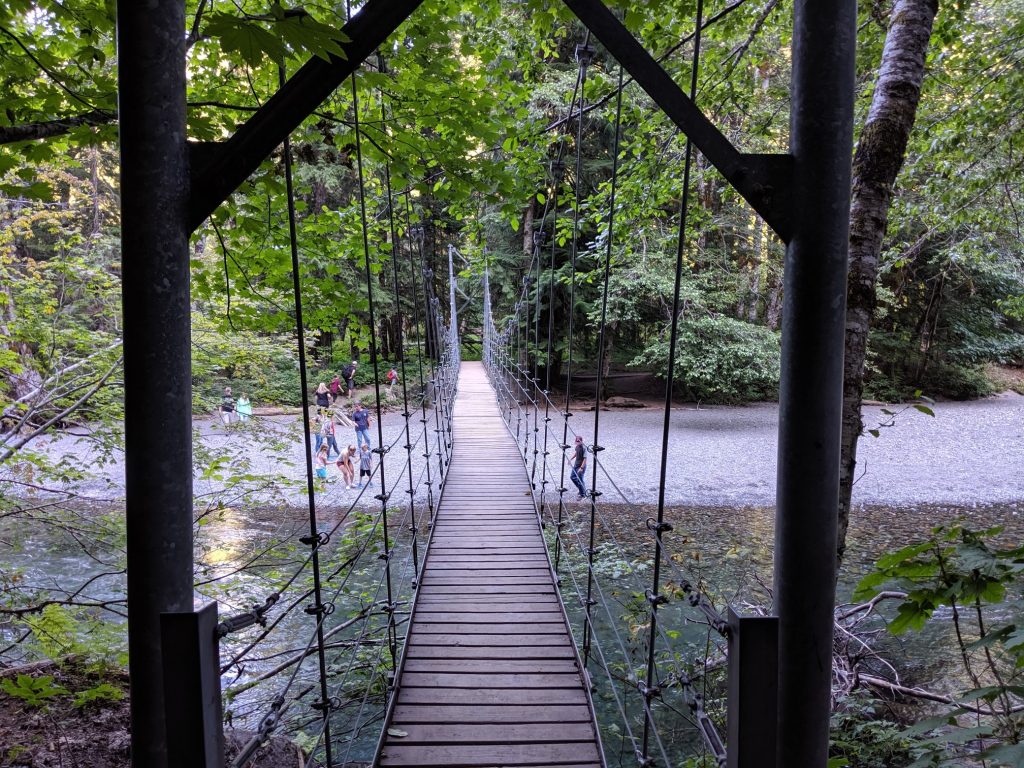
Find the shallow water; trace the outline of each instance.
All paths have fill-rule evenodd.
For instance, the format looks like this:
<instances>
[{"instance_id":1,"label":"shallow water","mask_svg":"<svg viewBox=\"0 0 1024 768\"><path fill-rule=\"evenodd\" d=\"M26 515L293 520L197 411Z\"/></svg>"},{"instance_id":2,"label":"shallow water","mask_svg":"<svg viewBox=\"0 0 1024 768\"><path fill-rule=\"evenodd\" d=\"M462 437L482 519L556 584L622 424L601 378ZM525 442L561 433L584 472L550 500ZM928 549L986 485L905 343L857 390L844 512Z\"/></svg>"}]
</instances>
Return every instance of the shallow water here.
<instances>
[{"instance_id":1,"label":"shallow water","mask_svg":"<svg viewBox=\"0 0 1024 768\"><path fill-rule=\"evenodd\" d=\"M632 745L642 740L643 716L635 680L644 680L649 629L643 593L651 587L652 539L645 522L654 508L604 505L597 520L593 620L595 635L589 661L609 764L635 764ZM773 510L762 507L672 507L665 515L675 528L664 536L667 560L661 576L662 591L671 591L686 579L700 585L718 608L766 603L774 532ZM196 547L201 595L219 600L221 616L248 609L279 587L305 559L308 548L297 541L309 528L303 511L252 510L224 507L199 528ZM353 743L338 748L352 760L370 759L382 718L384 678L391 662L386 636L386 614L377 612L329 639L345 646L326 654L333 692L350 703L331 718L335 736L359 730ZM965 517L973 528L1005 525L1007 541L1024 541L1024 504L1001 504L967 508L954 506L864 507L855 510L849 537L849 549L839 583L839 600L847 600L858 580L882 553L913 541L933 526ZM659 677L667 691L653 705L659 735L651 735L651 753L658 757L662 747L673 761L702 749L680 689L671 683L686 674L700 680L704 659L718 660L717 638L702 622L704 617L678 598L659 610ZM321 551L325 601L335 602L336 611L324 621L325 632L351 619L361 606L386 600L387 585L378 555L383 549L379 526L372 528L372 517L346 520L328 515L320 521L320 531L336 529L333 541ZM23 584L45 587L80 583L105 569L96 558L117 561L117 546L85 554L70 536L40 527L0 525L0 560L7 575L19 570ZM959 686L948 617L937 616L922 632L881 642L910 683L951 691ZM316 624L302 609L311 600L299 599L292 611L284 610L309 583L304 576L270 613L271 620L284 616L255 653L223 676L224 690L235 690L307 647ZM583 637L583 602L573 589L586 593L587 507L572 507L562 539L568 545L559 558L567 611L578 642ZM404 531L395 547L391 585L399 636L409 607L413 571L406 513L393 509L389 528ZM271 700L287 683L287 673L255 689L229 696L226 705L236 726L254 728ZM288 714L291 728L316 736L319 722L308 704L318 697L316 655L307 658L287 692L312 688ZM123 577L115 574L92 583L87 594L98 601L123 595ZM700 682L708 695L708 706L724 735L724 715L714 694L722 682L719 668ZM325 578L357 551L340 535L346 530L368 546L355 568L345 567L331 580ZM261 631L255 627L225 641L221 660L226 660ZM1022 612L1020 601L1007 604L1007 611ZM350 650L355 644L361 649L355 664ZM15 634L9 626L1 630L5 640ZM605 664L613 670L612 680L602 671ZM264 565L250 567L255 557Z\"/></svg>"}]
</instances>

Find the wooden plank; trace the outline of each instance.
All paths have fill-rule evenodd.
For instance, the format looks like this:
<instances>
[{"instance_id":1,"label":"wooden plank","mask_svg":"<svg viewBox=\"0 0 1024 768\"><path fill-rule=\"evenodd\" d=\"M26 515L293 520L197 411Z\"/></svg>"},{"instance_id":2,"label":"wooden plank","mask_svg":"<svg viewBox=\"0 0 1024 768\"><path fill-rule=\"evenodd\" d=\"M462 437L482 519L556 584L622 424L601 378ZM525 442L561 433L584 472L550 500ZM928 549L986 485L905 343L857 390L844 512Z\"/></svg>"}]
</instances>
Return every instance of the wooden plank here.
<instances>
[{"instance_id":1,"label":"wooden plank","mask_svg":"<svg viewBox=\"0 0 1024 768\"><path fill-rule=\"evenodd\" d=\"M577 765L598 763L600 759L595 745L576 743L555 743L549 744L487 745L452 745L408 746L397 744L387 744L381 755L380 766L394 766L403 765L468 767L473 766L518 766Z\"/></svg>"},{"instance_id":2,"label":"wooden plank","mask_svg":"<svg viewBox=\"0 0 1024 768\"><path fill-rule=\"evenodd\" d=\"M489 688L484 689L430 688L402 688L399 704L419 704L442 705L452 704L473 705L526 705L540 707L549 705L578 704L587 705L587 699L582 687L576 688L553 688L511 689Z\"/></svg>"},{"instance_id":3,"label":"wooden plank","mask_svg":"<svg viewBox=\"0 0 1024 768\"><path fill-rule=\"evenodd\" d=\"M550 705L542 707L507 705L477 705L473 706L457 705L434 706L426 705L399 705L394 710L393 722L406 724L421 723L489 723L493 724L510 723L541 723L545 722L566 723L590 723L591 717L589 707L576 705Z\"/></svg>"},{"instance_id":4,"label":"wooden plank","mask_svg":"<svg viewBox=\"0 0 1024 768\"><path fill-rule=\"evenodd\" d=\"M453 455L433 524L432 537L407 638L402 676L396 681L397 695L390 724L405 736L387 736L379 762L381 766L447 766L468 768L570 766L599 768L601 758L587 695L557 591L524 462L498 411L493 393L479 363L466 363L462 367L453 434Z\"/></svg>"},{"instance_id":5,"label":"wooden plank","mask_svg":"<svg viewBox=\"0 0 1024 768\"><path fill-rule=\"evenodd\" d=\"M403 737L388 736L386 743L407 746L414 744L499 744L593 742L594 734L592 723L543 723L461 724L449 723L427 724L406 723L396 719L395 726L408 734Z\"/></svg>"},{"instance_id":6,"label":"wooden plank","mask_svg":"<svg viewBox=\"0 0 1024 768\"><path fill-rule=\"evenodd\" d=\"M564 628L561 611L556 609L545 611L535 610L514 612L502 610L489 612L461 610L421 610L416 610L416 620L414 625L429 624L482 624L488 626L492 626L499 622L521 622L525 624L556 624Z\"/></svg>"},{"instance_id":7,"label":"wooden plank","mask_svg":"<svg viewBox=\"0 0 1024 768\"><path fill-rule=\"evenodd\" d=\"M429 658L457 660L468 660L479 659L502 660L532 659L539 660L574 660L576 657L572 647L565 643L542 645L511 645L507 641L503 644L479 645L462 644L457 646L414 641L407 646L407 659L425 659Z\"/></svg>"},{"instance_id":8,"label":"wooden plank","mask_svg":"<svg viewBox=\"0 0 1024 768\"><path fill-rule=\"evenodd\" d=\"M451 631L440 633L422 633L415 626L410 634L409 644L436 645L453 647L468 646L500 646L513 645L536 646L559 646L568 644L568 635L562 634L524 634L516 635L513 643L508 635L480 634L459 633Z\"/></svg>"},{"instance_id":9,"label":"wooden plank","mask_svg":"<svg viewBox=\"0 0 1024 768\"><path fill-rule=\"evenodd\" d=\"M499 674L516 673L551 673L578 674L578 669L574 660L566 659L557 660L532 658L528 659L482 659L476 660L466 659L432 658L425 659L417 657L406 659L404 672L454 672L470 674L485 674L492 672Z\"/></svg>"},{"instance_id":10,"label":"wooden plank","mask_svg":"<svg viewBox=\"0 0 1024 768\"><path fill-rule=\"evenodd\" d=\"M536 622L529 626L513 623L509 624L492 622L488 624L429 622L414 622L412 629L414 633L422 635L429 634L486 635L508 636L519 635L543 635L552 634L568 636L564 624L561 620L548 622Z\"/></svg>"},{"instance_id":11,"label":"wooden plank","mask_svg":"<svg viewBox=\"0 0 1024 768\"><path fill-rule=\"evenodd\" d=\"M416 672L402 671L402 688L412 688L485 689L503 689L558 688L577 689L582 685L579 673L575 671L568 673L470 673L466 674L442 672Z\"/></svg>"}]
</instances>

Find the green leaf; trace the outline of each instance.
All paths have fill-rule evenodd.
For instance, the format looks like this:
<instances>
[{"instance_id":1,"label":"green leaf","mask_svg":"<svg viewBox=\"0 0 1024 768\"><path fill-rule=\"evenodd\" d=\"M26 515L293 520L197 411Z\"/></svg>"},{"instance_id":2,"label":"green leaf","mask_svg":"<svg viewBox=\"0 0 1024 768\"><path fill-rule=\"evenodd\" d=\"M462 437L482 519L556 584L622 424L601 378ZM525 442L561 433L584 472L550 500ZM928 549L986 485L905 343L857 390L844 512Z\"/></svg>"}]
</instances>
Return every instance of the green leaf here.
<instances>
[{"instance_id":1,"label":"green leaf","mask_svg":"<svg viewBox=\"0 0 1024 768\"><path fill-rule=\"evenodd\" d=\"M918 410L920 412L933 417L935 416L934 411L930 408L922 404L913 404L914 409Z\"/></svg>"}]
</instances>

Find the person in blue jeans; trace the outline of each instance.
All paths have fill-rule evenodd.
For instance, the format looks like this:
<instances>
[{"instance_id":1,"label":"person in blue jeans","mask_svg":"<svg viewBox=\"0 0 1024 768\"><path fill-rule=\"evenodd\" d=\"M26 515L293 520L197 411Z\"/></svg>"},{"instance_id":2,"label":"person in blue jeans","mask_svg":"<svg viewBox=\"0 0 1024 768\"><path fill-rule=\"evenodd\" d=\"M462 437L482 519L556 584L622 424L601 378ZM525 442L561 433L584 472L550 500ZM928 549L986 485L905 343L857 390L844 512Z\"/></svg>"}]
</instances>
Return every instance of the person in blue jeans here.
<instances>
[{"instance_id":1,"label":"person in blue jeans","mask_svg":"<svg viewBox=\"0 0 1024 768\"><path fill-rule=\"evenodd\" d=\"M351 417L355 427L356 439L357 445L365 444L368 448L373 446L369 434L369 428L372 422L371 421L370 413L361 403L357 403Z\"/></svg>"},{"instance_id":2,"label":"person in blue jeans","mask_svg":"<svg viewBox=\"0 0 1024 768\"><path fill-rule=\"evenodd\" d=\"M587 461L586 452L582 436L576 436L570 478L573 483L579 491L579 499L587 498L587 489L584 481Z\"/></svg>"}]
</instances>

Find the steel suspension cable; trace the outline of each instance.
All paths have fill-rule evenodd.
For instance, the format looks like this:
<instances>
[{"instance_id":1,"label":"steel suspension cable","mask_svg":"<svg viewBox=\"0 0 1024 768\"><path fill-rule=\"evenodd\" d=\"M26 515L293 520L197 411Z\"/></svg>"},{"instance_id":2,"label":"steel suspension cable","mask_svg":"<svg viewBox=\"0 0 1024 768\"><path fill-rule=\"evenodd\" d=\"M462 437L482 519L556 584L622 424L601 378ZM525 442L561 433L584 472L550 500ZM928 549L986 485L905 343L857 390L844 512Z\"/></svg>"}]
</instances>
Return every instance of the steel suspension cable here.
<instances>
[{"instance_id":1,"label":"steel suspension cable","mask_svg":"<svg viewBox=\"0 0 1024 768\"><path fill-rule=\"evenodd\" d=\"M407 384L406 357L404 343L404 318L402 313L398 263L400 258L400 247L394 215L394 200L391 184L390 163L385 163L384 174L390 237L392 249L391 257L393 277L393 286L398 334L399 363L401 367L401 380L406 454L409 477L409 486L407 490L412 519L410 530L412 534L412 553L414 574L418 574L419 568L418 537L418 526L415 510L415 489L413 484L412 453L413 448L410 429L410 417ZM388 120L383 86L380 90L382 122L386 127ZM378 52L378 69L382 74L386 74L386 65L383 55ZM412 587L416 587L415 577Z\"/></svg>"},{"instance_id":2,"label":"steel suspension cable","mask_svg":"<svg viewBox=\"0 0 1024 768\"><path fill-rule=\"evenodd\" d=\"M565 401L563 415L563 430L561 450L566 451L569 447L567 442L569 425L568 420L571 416L573 327L575 308L576 262L577 258L580 210L580 199L582 191L582 139L584 122L582 108L585 101L585 90L587 71L593 52L589 44L589 29L582 45L577 45L576 54L580 70L579 87L580 116L577 124L576 143L573 219L570 248L570 281L567 334L567 351ZM560 475L558 525L562 525L565 509L565 467L563 462ZM556 547L555 566L557 574L560 557L560 550Z\"/></svg>"},{"instance_id":3,"label":"steel suspension cable","mask_svg":"<svg viewBox=\"0 0 1024 768\"><path fill-rule=\"evenodd\" d=\"M672 528L665 521L665 486L667 478L667 471L671 410L675 378L676 347L678 338L681 286L687 228L692 156L692 141L687 137L684 154L684 168L673 292L673 299L666 378L662 432L657 517L654 528L655 542L651 593L648 597L650 605L650 627L648 649L646 685L648 689L656 689L655 673L656 634L659 602L665 599L660 593L661 560L663 553L662 535ZM697 0L696 21L691 68L690 91L691 102L695 102L699 75L701 32L703 20L703 0ZM648 755L648 737L654 721L645 714L643 748L644 758Z\"/></svg>"},{"instance_id":4,"label":"steel suspension cable","mask_svg":"<svg viewBox=\"0 0 1024 768\"><path fill-rule=\"evenodd\" d=\"M317 545L320 539L314 490L312 450L308 433L310 421L302 307L302 296L298 254L296 218L292 172L290 137L285 135L283 150L288 216L290 248L298 351L299 355L300 383L302 391L302 409L309 521L309 535L301 540L312 548L312 570L314 586L314 615L321 619L324 614L324 605L322 601L319 554ZM327 671L324 645L322 619L317 622L317 643L321 698L326 703L327 689ZM324 727L329 736L330 729L327 709L323 711ZM283 87L285 83L285 73L283 65L279 70L279 86ZM329 744L325 753L328 768L333 765L331 752Z\"/></svg>"},{"instance_id":5,"label":"steel suspension cable","mask_svg":"<svg viewBox=\"0 0 1024 768\"><path fill-rule=\"evenodd\" d=\"M594 577L593 566L596 532L597 500L600 494L597 488L597 474L598 455L603 449L599 441L601 402L605 357L605 335L607 331L607 313L611 258L613 249L616 195L618 179L624 69L620 64L615 117L615 129L612 152L613 160L610 185L603 281L597 367L592 453L595 459L591 475L588 562L588 579L586 613L583 641L584 665L589 660L590 642L592 631L590 609Z\"/></svg>"},{"instance_id":6,"label":"steel suspension cable","mask_svg":"<svg viewBox=\"0 0 1024 768\"><path fill-rule=\"evenodd\" d=\"M428 422L426 399L426 381L423 360L426 346L421 329L419 289L418 285L421 274L414 261L412 242L410 243L408 263L413 290L413 322L417 338L417 357L419 380L423 389L420 400L421 422L424 440L424 457L427 468L427 482L428 522L432 524L435 512L434 503L433 481L430 466L431 448L427 426ZM413 234L411 215L411 205L408 194L406 194L406 230L412 241L420 242L420 238Z\"/></svg>"},{"instance_id":7,"label":"steel suspension cable","mask_svg":"<svg viewBox=\"0 0 1024 768\"><path fill-rule=\"evenodd\" d=\"M385 480L385 455L388 451L384 445L380 385L380 375L377 342L376 321L371 268L364 170L361 146L361 132L359 120L359 104L357 74L354 70L351 76L351 88L353 103L353 128L355 139L364 265L370 332L370 350L374 379L375 407L377 425L378 447L372 450L379 454L381 492L377 497L381 503L382 528L388 604L393 605L393 587L391 577L390 562L392 554L387 514L388 497ZM393 671L397 664L397 640L392 610L389 614L388 636ZM351 4L346 2L346 14L351 17Z\"/></svg>"}]
</instances>

